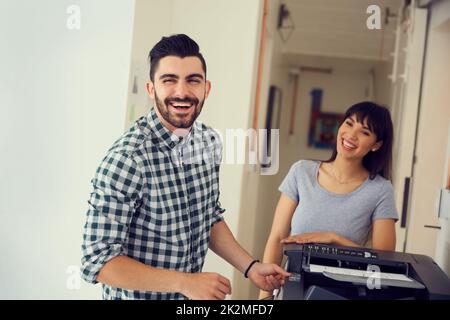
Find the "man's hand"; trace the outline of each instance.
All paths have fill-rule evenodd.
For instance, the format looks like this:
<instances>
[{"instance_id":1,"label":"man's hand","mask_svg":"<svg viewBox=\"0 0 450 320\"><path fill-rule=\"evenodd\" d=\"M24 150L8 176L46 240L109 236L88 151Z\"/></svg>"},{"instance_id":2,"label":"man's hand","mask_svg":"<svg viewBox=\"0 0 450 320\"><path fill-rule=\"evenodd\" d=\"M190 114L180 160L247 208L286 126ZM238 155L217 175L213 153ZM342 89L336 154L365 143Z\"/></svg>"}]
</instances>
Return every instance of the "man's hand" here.
<instances>
[{"instance_id":1,"label":"man's hand","mask_svg":"<svg viewBox=\"0 0 450 320\"><path fill-rule=\"evenodd\" d=\"M279 266L275 264L255 263L251 268L248 273L248 277L256 286L262 290L269 291L280 288L280 286L284 284L284 278L290 276L290 273L289 273Z\"/></svg>"},{"instance_id":2,"label":"man's hand","mask_svg":"<svg viewBox=\"0 0 450 320\"><path fill-rule=\"evenodd\" d=\"M230 281L226 278L216 273L186 273L183 279L182 288L181 293L187 297L191 299L198 300L224 300L227 294L231 294L231 288Z\"/></svg>"},{"instance_id":3,"label":"man's hand","mask_svg":"<svg viewBox=\"0 0 450 320\"><path fill-rule=\"evenodd\" d=\"M290 236L280 241L284 244L291 243L295 243L299 244L308 243L317 243L332 244L336 242L337 237L338 237L336 233L332 232L315 232L311 233L306 233L295 235Z\"/></svg>"}]
</instances>

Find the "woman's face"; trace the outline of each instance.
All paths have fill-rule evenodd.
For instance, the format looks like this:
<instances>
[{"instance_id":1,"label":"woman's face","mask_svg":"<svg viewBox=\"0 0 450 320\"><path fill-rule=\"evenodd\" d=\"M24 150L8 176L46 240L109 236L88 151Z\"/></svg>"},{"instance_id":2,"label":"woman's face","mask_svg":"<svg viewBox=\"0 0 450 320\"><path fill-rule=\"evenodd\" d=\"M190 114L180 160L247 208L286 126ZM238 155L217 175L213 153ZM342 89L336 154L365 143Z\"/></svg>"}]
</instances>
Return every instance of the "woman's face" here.
<instances>
[{"instance_id":1,"label":"woman's face","mask_svg":"<svg viewBox=\"0 0 450 320\"><path fill-rule=\"evenodd\" d=\"M351 117L347 118L338 130L337 141L337 153L344 158L355 159L361 159L369 152L373 152L379 149L382 145L382 141L377 141L376 135L369 128L367 124L367 118L365 118L363 123L358 123L356 115L352 115Z\"/></svg>"}]
</instances>

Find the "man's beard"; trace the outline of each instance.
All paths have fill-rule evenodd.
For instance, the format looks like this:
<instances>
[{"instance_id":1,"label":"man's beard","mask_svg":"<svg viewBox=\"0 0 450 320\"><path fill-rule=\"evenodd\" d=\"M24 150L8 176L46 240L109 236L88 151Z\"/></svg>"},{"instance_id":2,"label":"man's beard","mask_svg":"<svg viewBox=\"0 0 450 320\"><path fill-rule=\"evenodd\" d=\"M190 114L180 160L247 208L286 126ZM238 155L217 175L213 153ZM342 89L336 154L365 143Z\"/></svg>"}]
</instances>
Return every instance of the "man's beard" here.
<instances>
[{"instance_id":1,"label":"man's beard","mask_svg":"<svg viewBox=\"0 0 450 320\"><path fill-rule=\"evenodd\" d=\"M159 112L165 121L166 121L171 125L177 128L190 128L201 112L204 103L204 99L200 101L196 98L187 97L183 99L177 98L165 98L164 102L160 100L155 91L155 102ZM188 103L192 104L191 108L194 108L194 112L186 116L181 116L177 115L170 110L169 104L174 102L183 103Z\"/></svg>"}]
</instances>

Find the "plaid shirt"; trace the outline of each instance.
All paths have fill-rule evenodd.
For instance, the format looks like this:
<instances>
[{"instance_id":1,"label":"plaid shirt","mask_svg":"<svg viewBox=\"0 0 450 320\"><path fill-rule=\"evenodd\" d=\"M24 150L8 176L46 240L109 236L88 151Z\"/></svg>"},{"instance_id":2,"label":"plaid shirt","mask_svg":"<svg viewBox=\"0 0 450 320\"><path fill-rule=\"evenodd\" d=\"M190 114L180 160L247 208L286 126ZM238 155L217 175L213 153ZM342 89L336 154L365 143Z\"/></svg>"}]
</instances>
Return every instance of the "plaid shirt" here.
<instances>
[{"instance_id":1,"label":"plaid shirt","mask_svg":"<svg viewBox=\"0 0 450 320\"><path fill-rule=\"evenodd\" d=\"M83 252L81 272L83 279L91 283L97 283L96 278L101 268L114 257L122 255L130 257L152 267L168 269L191 273L201 272L208 246L211 228L213 224L223 219L221 214L225 211L221 208L219 200L219 169L221 158L221 142L216 132L202 124L195 122L189 135L182 140L163 126L153 109L147 117L140 118L110 149L98 168L92 181L93 189L90 198L83 238ZM132 291L103 285L103 299L187 299L181 293Z\"/></svg>"}]
</instances>

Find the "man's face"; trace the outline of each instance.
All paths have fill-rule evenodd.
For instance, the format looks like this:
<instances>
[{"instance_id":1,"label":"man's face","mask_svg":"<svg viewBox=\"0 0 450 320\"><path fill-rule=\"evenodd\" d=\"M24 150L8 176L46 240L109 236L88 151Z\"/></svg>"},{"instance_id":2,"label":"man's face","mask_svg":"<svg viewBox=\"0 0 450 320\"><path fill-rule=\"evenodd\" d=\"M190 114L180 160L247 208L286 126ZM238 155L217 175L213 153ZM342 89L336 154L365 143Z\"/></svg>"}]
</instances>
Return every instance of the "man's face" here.
<instances>
[{"instance_id":1,"label":"man's face","mask_svg":"<svg viewBox=\"0 0 450 320\"><path fill-rule=\"evenodd\" d=\"M195 120L201 112L204 102L208 95L210 90L210 82L205 80L205 76L200 59L196 57L188 57L182 58L174 56L167 56L160 60L154 76L154 82L150 81L147 84L147 89L151 98L155 100L158 116L162 122L169 130L174 131L180 128L190 128Z\"/></svg>"}]
</instances>

